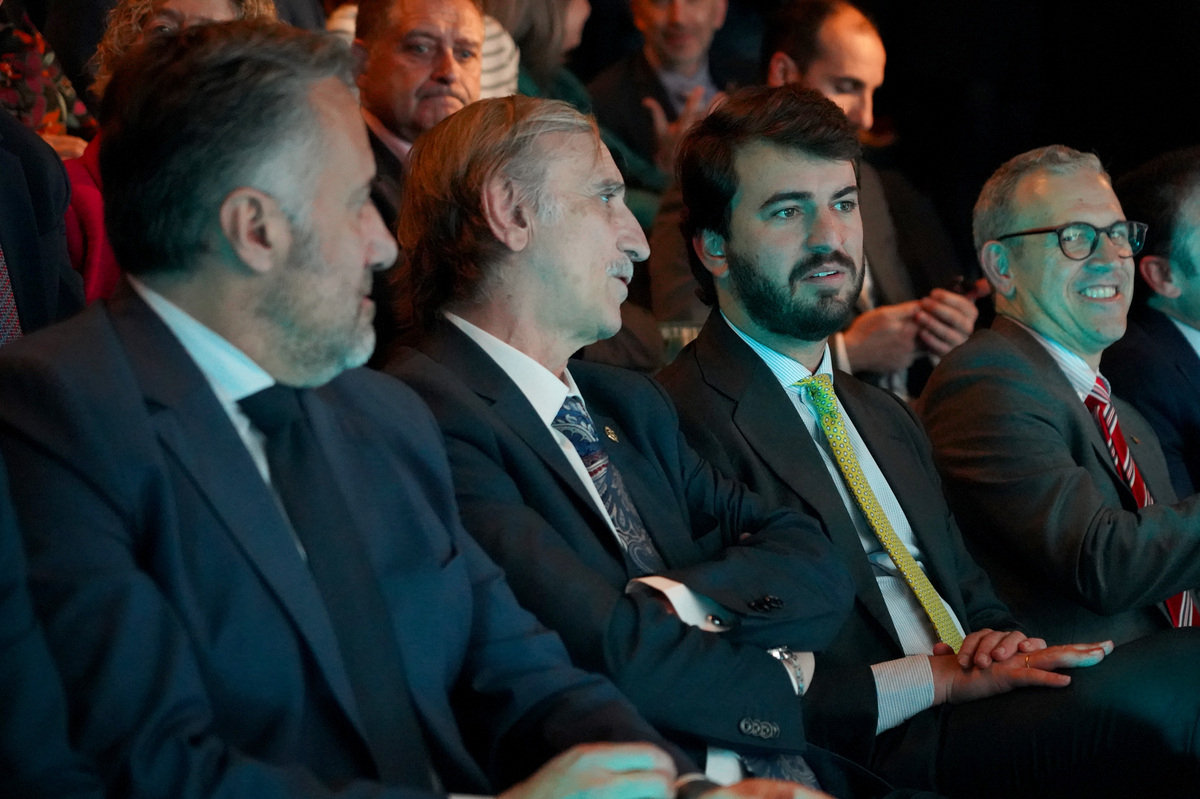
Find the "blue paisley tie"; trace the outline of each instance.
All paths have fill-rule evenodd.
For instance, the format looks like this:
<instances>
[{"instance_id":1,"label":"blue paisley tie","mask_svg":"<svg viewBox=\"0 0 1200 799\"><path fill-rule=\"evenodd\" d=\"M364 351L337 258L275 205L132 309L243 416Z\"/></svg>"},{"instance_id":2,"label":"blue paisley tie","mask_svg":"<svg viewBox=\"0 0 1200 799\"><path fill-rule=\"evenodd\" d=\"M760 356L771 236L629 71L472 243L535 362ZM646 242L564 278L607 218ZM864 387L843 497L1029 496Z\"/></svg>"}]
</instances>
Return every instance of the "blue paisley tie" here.
<instances>
[{"instance_id":1,"label":"blue paisley tie","mask_svg":"<svg viewBox=\"0 0 1200 799\"><path fill-rule=\"evenodd\" d=\"M620 475L600 443L594 423L578 397L568 396L553 421L552 426L568 438L575 448L589 474L613 524L620 546L631 566L640 574L653 574L663 571L665 566L628 495Z\"/></svg>"}]
</instances>

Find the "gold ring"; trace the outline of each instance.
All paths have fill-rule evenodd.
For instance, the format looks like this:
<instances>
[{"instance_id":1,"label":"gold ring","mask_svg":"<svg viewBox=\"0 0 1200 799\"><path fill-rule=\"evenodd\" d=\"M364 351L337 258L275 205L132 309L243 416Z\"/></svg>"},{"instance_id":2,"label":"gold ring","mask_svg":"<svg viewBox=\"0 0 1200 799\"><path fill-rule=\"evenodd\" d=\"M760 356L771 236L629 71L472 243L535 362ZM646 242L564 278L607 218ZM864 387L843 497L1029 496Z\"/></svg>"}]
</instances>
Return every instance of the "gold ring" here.
<instances>
[{"instance_id":1,"label":"gold ring","mask_svg":"<svg viewBox=\"0 0 1200 799\"><path fill-rule=\"evenodd\" d=\"M1029 656L1027 653L1025 656L1025 668L1029 668Z\"/></svg>"}]
</instances>

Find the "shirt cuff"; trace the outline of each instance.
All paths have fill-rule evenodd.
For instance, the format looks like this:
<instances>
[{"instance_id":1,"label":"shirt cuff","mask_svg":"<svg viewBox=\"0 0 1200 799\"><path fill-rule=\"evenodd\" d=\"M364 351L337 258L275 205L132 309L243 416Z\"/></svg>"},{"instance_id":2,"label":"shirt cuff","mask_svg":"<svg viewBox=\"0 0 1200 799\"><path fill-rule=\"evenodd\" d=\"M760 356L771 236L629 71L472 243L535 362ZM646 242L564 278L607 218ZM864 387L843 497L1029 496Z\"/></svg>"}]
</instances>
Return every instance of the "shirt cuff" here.
<instances>
[{"instance_id":1,"label":"shirt cuff","mask_svg":"<svg viewBox=\"0 0 1200 799\"><path fill-rule=\"evenodd\" d=\"M690 626L694 626L709 632L723 632L729 629L733 619L725 617L730 614L722 606L710 599L693 591L682 583L657 575L634 578L626 588L627 594L633 583L643 584L661 593L671 605L680 620Z\"/></svg>"},{"instance_id":2,"label":"shirt cuff","mask_svg":"<svg viewBox=\"0 0 1200 799\"><path fill-rule=\"evenodd\" d=\"M933 706L934 696L934 684L929 657L925 655L914 655L873 665L871 669L876 683L878 714L876 735L902 723L916 714Z\"/></svg>"}]
</instances>

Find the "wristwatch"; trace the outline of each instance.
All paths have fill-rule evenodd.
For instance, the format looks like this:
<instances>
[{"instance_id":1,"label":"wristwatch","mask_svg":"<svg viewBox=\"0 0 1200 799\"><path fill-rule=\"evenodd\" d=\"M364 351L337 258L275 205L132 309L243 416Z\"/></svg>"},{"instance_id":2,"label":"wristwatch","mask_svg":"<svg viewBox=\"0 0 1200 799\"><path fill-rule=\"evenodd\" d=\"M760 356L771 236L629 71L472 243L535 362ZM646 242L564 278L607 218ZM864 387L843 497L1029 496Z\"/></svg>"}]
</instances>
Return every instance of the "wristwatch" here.
<instances>
[{"instance_id":1,"label":"wristwatch","mask_svg":"<svg viewBox=\"0 0 1200 799\"><path fill-rule=\"evenodd\" d=\"M778 647L767 650L767 653L782 663L788 670L793 680L797 695L803 695L805 688L805 682L804 673L797 654L787 647Z\"/></svg>"}]
</instances>

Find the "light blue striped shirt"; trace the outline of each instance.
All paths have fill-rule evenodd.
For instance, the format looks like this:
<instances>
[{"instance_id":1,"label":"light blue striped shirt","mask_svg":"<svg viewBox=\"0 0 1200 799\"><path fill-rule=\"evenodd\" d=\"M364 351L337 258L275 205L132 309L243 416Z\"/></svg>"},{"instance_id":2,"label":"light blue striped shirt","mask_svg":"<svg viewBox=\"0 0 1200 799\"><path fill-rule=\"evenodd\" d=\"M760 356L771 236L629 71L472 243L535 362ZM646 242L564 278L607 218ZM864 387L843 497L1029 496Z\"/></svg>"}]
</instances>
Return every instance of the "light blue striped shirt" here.
<instances>
[{"instance_id":1,"label":"light blue striped shirt","mask_svg":"<svg viewBox=\"0 0 1200 799\"><path fill-rule=\"evenodd\" d=\"M815 408L806 388L795 387L795 383L814 374L801 364L745 335L723 315L730 327L765 363L787 393L807 431L813 439L862 543L907 658L873 665L879 708L877 733L895 726L933 704L934 687L928 658L938 640L931 622L911 589L878 540L842 477L827 439L819 427ZM843 412L843 422L861 468L895 532L923 570L923 556L903 509L851 418ZM830 353L827 345L816 374L833 375ZM961 633L965 630L947 604L947 611Z\"/></svg>"}]
</instances>

